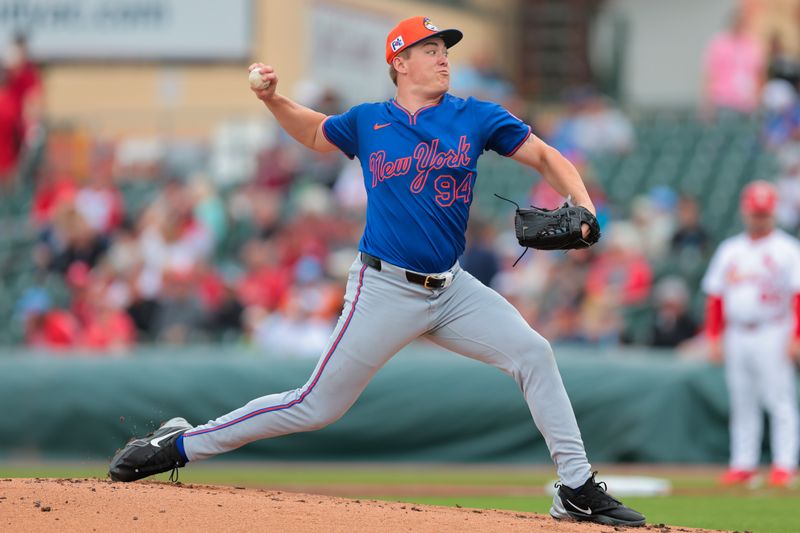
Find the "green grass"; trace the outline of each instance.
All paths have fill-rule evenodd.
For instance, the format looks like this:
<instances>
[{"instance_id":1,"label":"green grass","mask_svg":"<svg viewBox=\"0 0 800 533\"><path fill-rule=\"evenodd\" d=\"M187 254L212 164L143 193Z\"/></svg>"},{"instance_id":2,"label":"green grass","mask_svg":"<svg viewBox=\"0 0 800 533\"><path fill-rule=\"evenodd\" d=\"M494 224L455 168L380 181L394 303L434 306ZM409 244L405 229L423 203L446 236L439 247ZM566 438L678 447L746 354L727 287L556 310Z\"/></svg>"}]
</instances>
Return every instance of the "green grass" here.
<instances>
[{"instance_id":1,"label":"green grass","mask_svg":"<svg viewBox=\"0 0 800 533\"><path fill-rule=\"evenodd\" d=\"M624 503L646 515L648 524L664 523L669 525L762 533L797 533L800 529L800 510L796 493L771 496L673 496L647 498L639 497L624 497ZM425 497L403 498L382 497L377 499L434 505L471 507L486 509L502 509L547 514L553 498L546 496L521 497L517 496L500 497Z\"/></svg>"},{"instance_id":2,"label":"green grass","mask_svg":"<svg viewBox=\"0 0 800 533\"><path fill-rule=\"evenodd\" d=\"M233 462L197 465L180 471L180 480L189 483L229 484L266 486L294 484L299 485L351 485L355 484L402 485L515 486L540 486L553 477L554 473L545 473L541 470L479 467L422 467L417 465L409 467L385 466L299 465L248 464L244 466ZM0 462L0 477L106 477L106 466L89 463L83 465L59 464L17 464ZM167 479L168 475L164 474L154 479Z\"/></svg>"},{"instance_id":3,"label":"green grass","mask_svg":"<svg viewBox=\"0 0 800 533\"><path fill-rule=\"evenodd\" d=\"M270 487L285 490L313 488L355 497L427 504L547 513L552 497L544 495L544 487L555 477L552 468L518 467L391 465L294 465L263 463L240 463L219 461L197 465L182 470L180 478L182 482ZM717 471L706 469L694 471L689 469L669 470L643 467L634 474L666 477L673 483L674 495L659 497L625 497L625 503L645 514L649 523L691 527L772 533L800 531L800 490L782 491L763 489L719 489L715 483ZM0 477L105 477L106 466L93 463L71 464L21 464L0 462ZM445 496L449 486L455 492L461 487L486 487L486 495L472 489L469 495ZM600 473L606 475L632 473L605 466ZM420 486L431 486L431 493L418 495ZM509 487L508 495L503 494L502 487ZM520 497L520 491L532 493ZM409 493L409 486L414 486L414 493ZM155 478L166 480L167 474Z\"/></svg>"}]
</instances>

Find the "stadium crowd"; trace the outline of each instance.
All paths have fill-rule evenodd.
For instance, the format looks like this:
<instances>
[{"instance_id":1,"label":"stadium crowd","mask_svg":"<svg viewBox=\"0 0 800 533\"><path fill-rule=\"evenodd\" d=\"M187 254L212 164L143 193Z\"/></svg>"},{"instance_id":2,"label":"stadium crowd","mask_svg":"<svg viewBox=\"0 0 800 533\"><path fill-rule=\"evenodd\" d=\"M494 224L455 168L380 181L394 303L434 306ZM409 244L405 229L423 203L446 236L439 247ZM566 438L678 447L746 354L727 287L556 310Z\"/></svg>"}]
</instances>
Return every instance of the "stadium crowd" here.
<instances>
[{"instance_id":1,"label":"stadium crowd","mask_svg":"<svg viewBox=\"0 0 800 533\"><path fill-rule=\"evenodd\" d=\"M220 184L209 166L180 173L160 159L144 170L126 167L120 146L91 138L85 147L87 163L77 172L72 148L51 140L39 171L29 219L38 236L34 259L40 284L28 288L15 306L28 346L101 352L122 351L138 343L245 342L277 354L318 357L341 310L345 273L355 254L363 223L366 198L359 166L336 154L314 154L278 132L254 153L255 168L244 182ZM701 220L698 199L664 185L647 190L629 205L613 206L594 177L591 160L600 153L622 157L636 149L635 129L630 119L608 98L588 88L569 90L559 113L554 120L537 120L486 57L476 57L453 81L452 93L462 96L473 94L498 100L533 124L535 132L568 156L581 171L596 205L605 236L597 247L568 253L531 252L513 268L520 252L507 219L499 223L474 206L462 266L512 301L531 325L552 341L611 346L633 343L672 348L686 345L699 334L701 317L693 303L694 282L679 275L659 276L658 265L667 257L693 257L696 263L708 260L713 243ZM737 41L735 24L732 33L714 40L707 51L708 91L701 107L708 121L723 113L764 113L763 145L780 159L781 224L796 232L800 222L800 107L797 101L797 65L780 58L780 46L775 45L771 57L749 63L750 72L770 66L767 85L751 87L758 95L725 95L718 78L737 74L720 58L738 49L757 50ZM554 208L564 200L532 174L529 194L519 202ZM335 92L318 88L307 103L328 114L344 111ZM157 193L141 205L130 205L122 191L133 181L145 183ZM629 319L638 315L647 316L632 335ZM763 108L752 104L754 98L763 99ZM62 298L55 296L53 286L61 287Z\"/></svg>"}]
</instances>

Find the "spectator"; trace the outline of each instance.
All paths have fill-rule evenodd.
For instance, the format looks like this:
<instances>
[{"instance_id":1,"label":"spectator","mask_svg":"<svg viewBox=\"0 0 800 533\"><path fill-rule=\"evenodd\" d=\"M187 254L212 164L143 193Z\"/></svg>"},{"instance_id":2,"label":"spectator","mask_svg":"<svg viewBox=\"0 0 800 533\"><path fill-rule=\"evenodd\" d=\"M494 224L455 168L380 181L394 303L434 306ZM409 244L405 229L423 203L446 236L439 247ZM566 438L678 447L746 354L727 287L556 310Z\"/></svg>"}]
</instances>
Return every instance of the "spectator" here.
<instances>
[{"instance_id":1,"label":"spectator","mask_svg":"<svg viewBox=\"0 0 800 533\"><path fill-rule=\"evenodd\" d=\"M634 131L632 123L622 111L613 106L609 99L588 87L582 87L571 91L566 94L567 106L566 113L556 124L549 140L560 152L568 154L576 153L580 158L590 154L624 154L630 152L634 145Z\"/></svg>"},{"instance_id":2,"label":"spectator","mask_svg":"<svg viewBox=\"0 0 800 533\"><path fill-rule=\"evenodd\" d=\"M270 242L253 239L247 242L242 249L241 258L245 270L244 274L237 283L236 291L238 300L245 308L253 306L262 308L269 311L276 309L279 303L287 291L291 280L291 274L287 267L279 264L274 245Z\"/></svg>"},{"instance_id":3,"label":"spectator","mask_svg":"<svg viewBox=\"0 0 800 533\"><path fill-rule=\"evenodd\" d=\"M580 117L582 116L591 98L591 90L586 87L572 88L564 94L564 99L565 107L563 115L555 122L548 138L549 143L555 148L561 152L568 155L573 154L578 154L582 157L586 156L581 151L578 144L578 126Z\"/></svg>"},{"instance_id":4,"label":"spectator","mask_svg":"<svg viewBox=\"0 0 800 533\"><path fill-rule=\"evenodd\" d=\"M65 273L64 278L70 293L70 311L80 324L86 322L90 313L90 293L89 289L92 282L92 276L90 267L85 263L81 261L75 261L70 265Z\"/></svg>"},{"instance_id":5,"label":"spectator","mask_svg":"<svg viewBox=\"0 0 800 533\"><path fill-rule=\"evenodd\" d=\"M174 269L164 272L164 286L159 297L154 319L154 332L158 341L174 344L184 344L190 341L196 340L203 335L203 327L206 322L206 317L201 300L196 293L193 271Z\"/></svg>"},{"instance_id":6,"label":"spectator","mask_svg":"<svg viewBox=\"0 0 800 533\"><path fill-rule=\"evenodd\" d=\"M5 70L0 69L0 192L11 186L16 168L18 155L16 129L19 118L19 114L12 90L9 83L8 74Z\"/></svg>"},{"instance_id":7,"label":"spectator","mask_svg":"<svg viewBox=\"0 0 800 533\"><path fill-rule=\"evenodd\" d=\"M622 155L630 152L634 146L634 131L632 123L622 111L612 105L611 99L593 92L584 106L575 126L575 139L578 149L588 154L602 154L606 153Z\"/></svg>"},{"instance_id":8,"label":"spectator","mask_svg":"<svg viewBox=\"0 0 800 533\"><path fill-rule=\"evenodd\" d=\"M619 340L624 323L623 313L642 308L649 296L652 280L652 271L643 253L639 234L631 222L616 222L610 226L596 260L590 265L586 278L586 298L583 303L582 314L582 327L588 340L592 342L607 343Z\"/></svg>"},{"instance_id":9,"label":"spectator","mask_svg":"<svg viewBox=\"0 0 800 533\"><path fill-rule=\"evenodd\" d=\"M602 346L617 346L623 339L625 324L624 318L620 308L613 296L607 298L596 294L592 294L583 300L580 312L577 332L579 333L569 340L579 341L593 345Z\"/></svg>"},{"instance_id":10,"label":"spectator","mask_svg":"<svg viewBox=\"0 0 800 533\"><path fill-rule=\"evenodd\" d=\"M660 262L666 255L670 247L670 240L675 231L675 209L677 202L677 196L673 190L666 186L656 186L645 195L641 195L634 198L631 204L631 219L632 225L639 234L639 241L646 257L653 263Z\"/></svg>"},{"instance_id":11,"label":"spectator","mask_svg":"<svg viewBox=\"0 0 800 533\"><path fill-rule=\"evenodd\" d=\"M140 332L147 336L155 338L161 337L173 342L183 342L201 320L202 305L192 292L190 273L194 272L200 262L206 259L213 248L213 240L204 226L198 223L193 214L194 200L185 185L178 180L170 179L153 203L146 209L141 218L138 242L142 260L141 267L134 267L135 276L131 284L131 301L128 310ZM191 308L196 304L201 307L201 312L196 312ZM171 317L169 310L175 308L175 318ZM169 287L170 280L176 281L176 287Z\"/></svg>"},{"instance_id":12,"label":"spectator","mask_svg":"<svg viewBox=\"0 0 800 533\"><path fill-rule=\"evenodd\" d=\"M490 286L513 304L528 324L538 324L540 311L540 296L547 286L548 282L548 274L555 259L554 254L530 252L524 258L520 257L522 252L513 231L506 231L497 237L495 244L499 252L500 270L494 277Z\"/></svg>"},{"instance_id":13,"label":"spectator","mask_svg":"<svg viewBox=\"0 0 800 533\"><path fill-rule=\"evenodd\" d=\"M124 279L131 279L141 268L143 264L143 258L138 236L137 229L130 219L123 219L111 235L110 242L110 247L105 258L109 267L115 276Z\"/></svg>"},{"instance_id":14,"label":"spectator","mask_svg":"<svg viewBox=\"0 0 800 533\"><path fill-rule=\"evenodd\" d=\"M92 230L100 235L109 235L120 223L124 217L123 200L121 195L112 182L110 172L96 167L91 174L87 184L79 189L76 194L74 203L77 210L87 224Z\"/></svg>"},{"instance_id":15,"label":"spectator","mask_svg":"<svg viewBox=\"0 0 800 533\"><path fill-rule=\"evenodd\" d=\"M244 325L244 308L241 303L237 300L236 295L235 286L231 283L225 282L223 286L223 291L218 304L211 312L208 317L208 328L220 338L227 338L231 335L239 336L243 329Z\"/></svg>"},{"instance_id":16,"label":"spectator","mask_svg":"<svg viewBox=\"0 0 800 533\"><path fill-rule=\"evenodd\" d=\"M537 328L555 342L582 342L586 339L581 327L581 311L586 296L585 287L585 281L596 251L592 248L585 249L573 250L566 254L559 255L548 271L542 294L539 298L540 313Z\"/></svg>"},{"instance_id":17,"label":"spectator","mask_svg":"<svg viewBox=\"0 0 800 533\"><path fill-rule=\"evenodd\" d=\"M335 183L333 189L334 197L339 208L353 213L360 214L365 213L367 201L367 196L360 164L357 160L351 160L344 163Z\"/></svg>"},{"instance_id":18,"label":"spectator","mask_svg":"<svg viewBox=\"0 0 800 533\"><path fill-rule=\"evenodd\" d=\"M453 76L451 88L453 93L463 98L472 97L484 100L503 102L513 96L514 92L513 86L509 83L495 66L495 61L488 49L484 47L472 55L468 63L459 67Z\"/></svg>"},{"instance_id":19,"label":"spectator","mask_svg":"<svg viewBox=\"0 0 800 533\"><path fill-rule=\"evenodd\" d=\"M340 287L332 283L328 278L319 259L312 256L304 256L296 264L294 270L294 283L288 298L296 297L300 306L309 318L322 321L328 323L329 329L333 328L335 320L341 309L344 295Z\"/></svg>"},{"instance_id":20,"label":"spectator","mask_svg":"<svg viewBox=\"0 0 800 533\"><path fill-rule=\"evenodd\" d=\"M587 274L586 285L588 295L593 296L606 295L619 304L630 306L644 303L649 295L652 279L651 269L643 254L640 238L630 222L617 222L609 226L607 234L596 259L591 265Z\"/></svg>"},{"instance_id":21,"label":"spectator","mask_svg":"<svg viewBox=\"0 0 800 533\"><path fill-rule=\"evenodd\" d=\"M794 55L787 50L780 34L776 32L770 37L767 73L767 77L769 81L780 80L784 80L792 87L797 89L800 82L800 63Z\"/></svg>"},{"instance_id":22,"label":"spectator","mask_svg":"<svg viewBox=\"0 0 800 533\"><path fill-rule=\"evenodd\" d=\"M231 218L232 231L236 231L237 227L245 230L242 235L236 236L246 240L250 238L270 239L282 229L281 212L283 199L279 191L259 187L251 182L237 189L228 200L227 210ZM226 236L226 241L232 238L230 231Z\"/></svg>"},{"instance_id":23,"label":"spectator","mask_svg":"<svg viewBox=\"0 0 800 533\"><path fill-rule=\"evenodd\" d=\"M134 345L136 340L136 328L132 319L123 309L127 299L127 294L121 294L114 290L118 287L127 293L125 288L116 285L112 282L99 276L95 276L89 280L86 299L81 321L81 328L77 343L81 347L91 352L122 352Z\"/></svg>"},{"instance_id":24,"label":"spectator","mask_svg":"<svg viewBox=\"0 0 800 533\"><path fill-rule=\"evenodd\" d=\"M287 301L284 312L267 314L265 310L258 308L251 308L246 311L246 319L250 325L251 335L257 346L270 352L288 356L314 358L318 358L320 350L324 349L328 342L332 327L328 322L308 317L301 308L297 300L294 296Z\"/></svg>"},{"instance_id":25,"label":"spectator","mask_svg":"<svg viewBox=\"0 0 800 533\"><path fill-rule=\"evenodd\" d=\"M467 245L465 251L460 260L461 267L469 272L485 285L490 287L492 281L499 271L500 265L498 256L494 249L493 245L495 234L495 228L486 220L482 219L474 214L470 221L467 233Z\"/></svg>"},{"instance_id":26,"label":"spectator","mask_svg":"<svg viewBox=\"0 0 800 533\"><path fill-rule=\"evenodd\" d=\"M798 101L797 90L785 80L772 80L765 86L762 96L764 115L761 139L764 146L771 151L779 153L788 145L796 143L800 138L800 105Z\"/></svg>"},{"instance_id":27,"label":"spectator","mask_svg":"<svg viewBox=\"0 0 800 533\"><path fill-rule=\"evenodd\" d=\"M34 287L27 290L17 303L17 312L24 324L25 342L28 347L56 350L62 350L71 348L75 345L79 332L79 323L68 311L53 309L51 299L45 290L39 287Z\"/></svg>"},{"instance_id":28,"label":"spectator","mask_svg":"<svg viewBox=\"0 0 800 533\"><path fill-rule=\"evenodd\" d=\"M225 282L222 277L208 262L203 261L196 264L194 268L193 281L195 285L197 294L205 312L210 315L214 313L221 305L225 296L226 290Z\"/></svg>"},{"instance_id":29,"label":"spectator","mask_svg":"<svg viewBox=\"0 0 800 533\"><path fill-rule=\"evenodd\" d=\"M22 149L35 127L39 124L41 111L41 98L42 86L38 67L30 60L27 42L27 37L22 34L17 34L8 52L6 59L6 67L9 73L9 84L18 112L15 124L17 153Z\"/></svg>"},{"instance_id":30,"label":"spectator","mask_svg":"<svg viewBox=\"0 0 800 533\"><path fill-rule=\"evenodd\" d=\"M285 297L279 311L267 314L262 308L252 308L247 311L247 318L252 337L259 346L289 356L317 358L320 351L328 344L343 297L341 291L324 280L321 266L316 259L307 257L298 261L295 271L295 283Z\"/></svg>"},{"instance_id":31,"label":"spectator","mask_svg":"<svg viewBox=\"0 0 800 533\"><path fill-rule=\"evenodd\" d=\"M682 194L679 198L677 208L677 225L670 241L670 250L673 255L678 255L689 253L701 256L705 256L708 250L709 237L707 232L701 223L699 209L697 202L692 196Z\"/></svg>"},{"instance_id":32,"label":"spectator","mask_svg":"<svg viewBox=\"0 0 800 533\"><path fill-rule=\"evenodd\" d=\"M73 178L68 174L55 169L46 162L44 170L41 174L32 202L31 219L35 227L43 234L49 233L55 215L63 204L69 204L73 203L78 190L77 186Z\"/></svg>"},{"instance_id":33,"label":"spectator","mask_svg":"<svg viewBox=\"0 0 800 533\"><path fill-rule=\"evenodd\" d=\"M300 155L297 147L288 148L280 146L266 148L257 154L256 161L256 170L252 180L257 186L272 190L282 194L286 193L294 181L298 171Z\"/></svg>"},{"instance_id":34,"label":"spectator","mask_svg":"<svg viewBox=\"0 0 800 533\"><path fill-rule=\"evenodd\" d=\"M155 280L154 276L142 270L129 283L130 292L128 305L126 311L133 321L140 339L154 340L156 336L156 327L155 320L158 309L158 297L161 285L161 279Z\"/></svg>"},{"instance_id":35,"label":"spectator","mask_svg":"<svg viewBox=\"0 0 800 533\"><path fill-rule=\"evenodd\" d=\"M252 222L255 228L255 237L262 239L270 239L282 229L281 213L282 201L281 197L273 191L265 190L256 191L252 199Z\"/></svg>"},{"instance_id":36,"label":"spectator","mask_svg":"<svg viewBox=\"0 0 800 533\"><path fill-rule=\"evenodd\" d=\"M193 209L193 217L203 229L204 233L209 236L212 242L212 248L224 238L227 228L227 218L224 205L217 192L206 176L195 176L191 184L191 190Z\"/></svg>"},{"instance_id":37,"label":"spectator","mask_svg":"<svg viewBox=\"0 0 800 533\"><path fill-rule=\"evenodd\" d=\"M751 114L758 108L761 81L764 73L764 62L763 51L751 32L750 25L741 12L737 12L733 17L727 30L714 36L705 52L705 82L702 106L703 115L707 118L714 118L721 114Z\"/></svg>"},{"instance_id":38,"label":"spectator","mask_svg":"<svg viewBox=\"0 0 800 533\"><path fill-rule=\"evenodd\" d=\"M211 247L210 238L205 228L198 224L189 212L173 211L167 212L159 211L143 222L144 226L140 234L140 245L143 257L145 271L158 283L163 272L172 269L176 269L188 271L193 269L199 261L207 257Z\"/></svg>"},{"instance_id":39,"label":"spectator","mask_svg":"<svg viewBox=\"0 0 800 533\"><path fill-rule=\"evenodd\" d=\"M50 270L64 275L74 262L82 262L87 264L89 268L95 267L106 253L108 246L108 240L93 230L78 211L74 204L63 204L55 220L54 251L48 266Z\"/></svg>"},{"instance_id":40,"label":"spectator","mask_svg":"<svg viewBox=\"0 0 800 533\"><path fill-rule=\"evenodd\" d=\"M698 333L699 325L691 315L688 308L689 304L689 290L685 281L681 277L671 276L660 280L656 285L653 292L655 307L655 313L651 331L650 346L668 348L677 348Z\"/></svg>"}]
</instances>

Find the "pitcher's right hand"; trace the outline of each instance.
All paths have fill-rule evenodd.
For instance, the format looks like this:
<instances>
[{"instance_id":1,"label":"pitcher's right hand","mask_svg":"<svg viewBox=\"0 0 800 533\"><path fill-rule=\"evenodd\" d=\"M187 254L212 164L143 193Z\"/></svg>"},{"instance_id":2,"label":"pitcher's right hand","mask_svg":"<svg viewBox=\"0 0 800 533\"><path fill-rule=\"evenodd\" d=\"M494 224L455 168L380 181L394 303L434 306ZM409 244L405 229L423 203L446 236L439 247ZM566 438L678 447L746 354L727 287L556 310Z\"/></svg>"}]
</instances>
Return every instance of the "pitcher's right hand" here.
<instances>
[{"instance_id":1,"label":"pitcher's right hand","mask_svg":"<svg viewBox=\"0 0 800 533\"><path fill-rule=\"evenodd\" d=\"M268 88L261 89L251 88L251 89L261 101L266 101L273 97L275 93L278 81L278 77L272 66L261 63L254 63L247 68L249 72L255 69L259 69L263 80L270 82Z\"/></svg>"}]
</instances>

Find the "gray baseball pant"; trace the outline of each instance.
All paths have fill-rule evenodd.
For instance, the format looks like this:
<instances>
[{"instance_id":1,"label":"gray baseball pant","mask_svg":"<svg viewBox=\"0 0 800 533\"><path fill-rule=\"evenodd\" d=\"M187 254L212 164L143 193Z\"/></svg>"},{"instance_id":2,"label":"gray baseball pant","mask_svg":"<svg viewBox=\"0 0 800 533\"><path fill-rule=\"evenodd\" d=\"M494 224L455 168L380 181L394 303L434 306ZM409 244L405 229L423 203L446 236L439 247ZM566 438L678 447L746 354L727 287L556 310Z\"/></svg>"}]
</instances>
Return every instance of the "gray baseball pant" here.
<instances>
[{"instance_id":1,"label":"gray baseball pant","mask_svg":"<svg viewBox=\"0 0 800 533\"><path fill-rule=\"evenodd\" d=\"M185 433L183 441L185 453L191 462L233 450L253 441L299 432L319 429L337 420L351 407L374 374L396 353L410 342L422 336L447 349L494 366L513 377L522 390L536 425L543 436L562 482L571 488L581 486L591 474L580 433L549 343L528 325L515 308L501 296L456 265L451 269L453 280L451 286L440 289L428 289L407 280L403 269L383 261L379 271L362 263L360 254L350 268L342 315L309 381L298 389L257 398L240 408Z\"/></svg>"}]
</instances>

